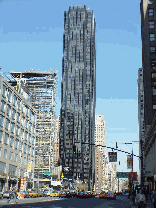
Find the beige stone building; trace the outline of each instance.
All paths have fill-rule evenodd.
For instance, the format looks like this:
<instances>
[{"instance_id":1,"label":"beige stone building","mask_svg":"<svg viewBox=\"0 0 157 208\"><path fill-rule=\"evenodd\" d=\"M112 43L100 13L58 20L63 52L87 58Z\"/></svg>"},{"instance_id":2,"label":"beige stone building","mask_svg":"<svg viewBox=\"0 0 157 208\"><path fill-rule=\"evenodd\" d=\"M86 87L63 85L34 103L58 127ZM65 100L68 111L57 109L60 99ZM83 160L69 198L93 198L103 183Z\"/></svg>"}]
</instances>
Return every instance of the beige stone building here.
<instances>
[{"instance_id":1,"label":"beige stone building","mask_svg":"<svg viewBox=\"0 0 157 208\"><path fill-rule=\"evenodd\" d=\"M53 175L53 179L55 179L60 180L61 170L62 170L62 166L58 166L59 152L59 137L60 121L60 114L57 118L56 116L56 121L55 134L55 138L53 150L53 168L54 166Z\"/></svg>"},{"instance_id":2,"label":"beige stone building","mask_svg":"<svg viewBox=\"0 0 157 208\"><path fill-rule=\"evenodd\" d=\"M103 145L101 146L95 146L95 188L96 192L100 192L101 191L104 184L104 159L103 155L105 154L105 147L101 147L104 146L105 146L105 123L103 115L96 115L95 118L95 145Z\"/></svg>"}]
</instances>

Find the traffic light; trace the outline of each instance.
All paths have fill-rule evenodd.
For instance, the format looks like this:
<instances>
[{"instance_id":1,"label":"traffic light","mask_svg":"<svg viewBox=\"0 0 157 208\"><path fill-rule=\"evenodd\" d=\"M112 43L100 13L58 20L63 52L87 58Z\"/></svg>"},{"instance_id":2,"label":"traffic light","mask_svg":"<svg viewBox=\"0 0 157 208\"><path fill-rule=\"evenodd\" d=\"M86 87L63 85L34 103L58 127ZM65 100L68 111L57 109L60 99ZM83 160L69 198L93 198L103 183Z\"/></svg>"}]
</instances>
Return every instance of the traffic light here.
<instances>
[{"instance_id":1,"label":"traffic light","mask_svg":"<svg viewBox=\"0 0 157 208\"><path fill-rule=\"evenodd\" d=\"M73 153L76 154L76 145L73 145Z\"/></svg>"},{"instance_id":2,"label":"traffic light","mask_svg":"<svg viewBox=\"0 0 157 208\"><path fill-rule=\"evenodd\" d=\"M116 148L118 148L117 143L116 141Z\"/></svg>"},{"instance_id":3,"label":"traffic light","mask_svg":"<svg viewBox=\"0 0 157 208\"><path fill-rule=\"evenodd\" d=\"M153 67L152 78L152 82L154 83L152 83L155 90L156 88L156 67Z\"/></svg>"}]
</instances>

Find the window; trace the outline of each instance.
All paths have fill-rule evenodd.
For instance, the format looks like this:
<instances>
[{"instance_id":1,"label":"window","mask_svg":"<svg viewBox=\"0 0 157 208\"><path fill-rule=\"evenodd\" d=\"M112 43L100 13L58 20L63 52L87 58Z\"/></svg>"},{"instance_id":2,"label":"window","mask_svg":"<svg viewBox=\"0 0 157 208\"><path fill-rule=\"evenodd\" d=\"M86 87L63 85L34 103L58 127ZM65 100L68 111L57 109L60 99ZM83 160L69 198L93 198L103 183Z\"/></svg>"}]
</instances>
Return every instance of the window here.
<instances>
[{"instance_id":1,"label":"window","mask_svg":"<svg viewBox=\"0 0 157 208\"><path fill-rule=\"evenodd\" d=\"M32 140L32 145L34 145L34 144L35 139L33 135Z\"/></svg>"},{"instance_id":2,"label":"window","mask_svg":"<svg viewBox=\"0 0 157 208\"><path fill-rule=\"evenodd\" d=\"M34 156L34 148L32 148L32 150L31 155Z\"/></svg>"},{"instance_id":3,"label":"window","mask_svg":"<svg viewBox=\"0 0 157 208\"><path fill-rule=\"evenodd\" d=\"M11 125L11 133L15 133L15 123L12 122Z\"/></svg>"},{"instance_id":4,"label":"window","mask_svg":"<svg viewBox=\"0 0 157 208\"><path fill-rule=\"evenodd\" d=\"M24 157L23 160L24 165L26 165L26 157Z\"/></svg>"},{"instance_id":5,"label":"window","mask_svg":"<svg viewBox=\"0 0 157 208\"><path fill-rule=\"evenodd\" d=\"M28 128L28 120L26 120L26 128Z\"/></svg>"},{"instance_id":6,"label":"window","mask_svg":"<svg viewBox=\"0 0 157 208\"><path fill-rule=\"evenodd\" d=\"M4 112L5 112L5 108L6 104L5 101L2 100L1 103L1 111Z\"/></svg>"},{"instance_id":7,"label":"window","mask_svg":"<svg viewBox=\"0 0 157 208\"><path fill-rule=\"evenodd\" d=\"M25 109L25 105L26 104L22 103L22 113L24 113Z\"/></svg>"},{"instance_id":8,"label":"window","mask_svg":"<svg viewBox=\"0 0 157 208\"><path fill-rule=\"evenodd\" d=\"M17 122L20 123L20 113L17 113Z\"/></svg>"},{"instance_id":9,"label":"window","mask_svg":"<svg viewBox=\"0 0 157 208\"><path fill-rule=\"evenodd\" d=\"M24 127L24 117L22 117L21 122L22 127Z\"/></svg>"},{"instance_id":10,"label":"window","mask_svg":"<svg viewBox=\"0 0 157 208\"><path fill-rule=\"evenodd\" d=\"M153 14L153 12L154 14L153 9L149 9L148 11L148 15L151 16L155 15Z\"/></svg>"},{"instance_id":11,"label":"window","mask_svg":"<svg viewBox=\"0 0 157 208\"><path fill-rule=\"evenodd\" d=\"M6 125L5 129L8 130L9 130L10 126L9 127L10 122L9 119L6 119Z\"/></svg>"},{"instance_id":12,"label":"window","mask_svg":"<svg viewBox=\"0 0 157 208\"><path fill-rule=\"evenodd\" d=\"M30 151L31 147L29 145L28 147L28 154L30 154Z\"/></svg>"},{"instance_id":13,"label":"window","mask_svg":"<svg viewBox=\"0 0 157 208\"><path fill-rule=\"evenodd\" d=\"M15 120L15 116L16 112L14 108L12 111L12 119Z\"/></svg>"},{"instance_id":14,"label":"window","mask_svg":"<svg viewBox=\"0 0 157 208\"><path fill-rule=\"evenodd\" d=\"M154 21L150 21L149 24L149 28L154 28Z\"/></svg>"},{"instance_id":15,"label":"window","mask_svg":"<svg viewBox=\"0 0 157 208\"><path fill-rule=\"evenodd\" d=\"M26 131L25 133L25 141L27 141L27 137L28 133Z\"/></svg>"},{"instance_id":16,"label":"window","mask_svg":"<svg viewBox=\"0 0 157 208\"><path fill-rule=\"evenodd\" d=\"M24 144L24 152L26 155L26 144Z\"/></svg>"},{"instance_id":17,"label":"window","mask_svg":"<svg viewBox=\"0 0 157 208\"><path fill-rule=\"evenodd\" d=\"M29 131L31 131L32 124L30 122L29 125Z\"/></svg>"},{"instance_id":18,"label":"window","mask_svg":"<svg viewBox=\"0 0 157 208\"><path fill-rule=\"evenodd\" d=\"M9 154L9 160L12 160L13 153L11 151Z\"/></svg>"},{"instance_id":19,"label":"window","mask_svg":"<svg viewBox=\"0 0 157 208\"><path fill-rule=\"evenodd\" d=\"M10 138L10 147L13 148L14 141L14 137L12 135Z\"/></svg>"},{"instance_id":20,"label":"window","mask_svg":"<svg viewBox=\"0 0 157 208\"><path fill-rule=\"evenodd\" d=\"M155 41L155 34L150 34L150 41Z\"/></svg>"},{"instance_id":21,"label":"window","mask_svg":"<svg viewBox=\"0 0 157 208\"><path fill-rule=\"evenodd\" d=\"M14 163L15 162L17 162L17 154L15 153Z\"/></svg>"},{"instance_id":22,"label":"window","mask_svg":"<svg viewBox=\"0 0 157 208\"><path fill-rule=\"evenodd\" d=\"M25 130L21 129L21 138L24 139L24 131Z\"/></svg>"},{"instance_id":23,"label":"window","mask_svg":"<svg viewBox=\"0 0 157 208\"><path fill-rule=\"evenodd\" d=\"M20 144L20 149L23 153L23 146L24 146L22 142Z\"/></svg>"},{"instance_id":24,"label":"window","mask_svg":"<svg viewBox=\"0 0 157 208\"><path fill-rule=\"evenodd\" d=\"M9 105L7 105L7 116L10 117L11 110L11 106Z\"/></svg>"},{"instance_id":25,"label":"window","mask_svg":"<svg viewBox=\"0 0 157 208\"><path fill-rule=\"evenodd\" d=\"M7 145L8 145L8 140L9 134L5 133L5 139L4 144Z\"/></svg>"},{"instance_id":26,"label":"window","mask_svg":"<svg viewBox=\"0 0 157 208\"><path fill-rule=\"evenodd\" d=\"M156 59L152 59L150 60L151 68L152 68L156 66Z\"/></svg>"},{"instance_id":27,"label":"window","mask_svg":"<svg viewBox=\"0 0 157 208\"><path fill-rule=\"evenodd\" d=\"M31 134L29 134L29 141L27 142L31 143Z\"/></svg>"},{"instance_id":28,"label":"window","mask_svg":"<svg viewBox=\"0 0 157 208\"><path fill-rule=\"evenodd\" d=\"M4 84L3 87L2 95L5 99L6 93L6 86Z\"/></svg>"},{"instance_id":29,"label":"window","mask_svg":"<svg viewBox=\"0 0 157 208\"><path fill-rule=\"evenodd\" d=\"M19 126L16 125L16 136L20 135L19 134Z\"/></svg>"},{"instance_id":30,"label":"window","mask_svg":"<svg viewBox=\"0 0 157 208\"><path fill-rule=\"evenodd\" d=\"M8 91L8 102L11 102L11 97L12 93L9 89Z\"/></svg>"},{"instance_id":31,"label":"window","mask_svg":"<svg viewBox=\"0 0 157 208\"><path fill-rule=\"evenodd\" d=\"M7 159L7 151L8 150L4 149L4 158Z\"/></svg>"},{"instance_id":32,"label":"window","mask_svg":"<svg viewBox=\"0 0 157 208\"><path fill-rule=\"evenodd\" d=\"M35 114L33 114L33 121L35 124Z\"/></svg>"},{"instance_id":33,"label":"window","mask_svg":"<svg viewBox=\"0 0 157 208\"><path fill-rule=\"evenodd\" d=\"M0 131L0 143L2 143L3 135L3 131L1 129Z\"/></svg>"},{"instance_id":34,"label":"window","mask_svg":"<svg viewBox=\"0 0 157 208\"><path fill-rule=\"evenodd\" d=\"M32 118L32 111L30 109L30 118Z\"/></svg>"},{"instance_id":35,"label":"window","mask_svg":"<svg viewBox=\"0 0 157 208\"><path fill-rule=\"evenodd\" d=\"M9 164L9 168L8 175L13 176L15 176L17 173L17 167L13 165Z\"/></svg>"},{"instance_id":36,"label":"window","mask_svg":"<svg viewBox=\"0 0 157 208\"><path fill-rule=\"evenodd\" d=\"M21 102L20 100L16 101L18 102L18 110L20 110L20 106Z\"/></svg>"},{"instance_id":37,"label":"window","mask_svg":"<svg viewBox=\"0 0 157 208\"><path fill-rule=\"evenodd\" d=\"M155 47L150 47L150 51L151 53L155 53Z\"/></svg>"},{"instance_id":38,"label":"window","mask_svg":"<svg viewBox=\"0 0 157 208\"><path fill-rule=\"evenodd\" d=\"M14 95L13 100L13 104L15 107L17 103L17 99L16 95Z\"/></svg>"},{"instance_id":39,"label":"window","mask_svg":"<svg viewBox=\"0 0 157 208\"><path fill-rule=\"evenodd\" d=\"M26 105L26 115L28 118L28 107Z\"/></svg>"},{"instance_id":40,"label":"window","mask_svg":"<svg viewBox=\"0 0 157 208\"><path fill-rule=\"evenodd\" d=\"M19 148L18 147L19 140L17 138L15 141L15 149Z\"/></svg>"},{"instance_id":41,"label":"window","mask_svg":"<svg viewBox=\"0 0 157 208\"><path fill-rule=\"evenodd\" d=\"M0 115L0 126L2 129L3 125L4 116Z\"/></svg>"},{"instance_id":42,"label":"window","mask_svg":"<svg viewBox=\"0 0 157 208\"><path fill-rule=\"evenodd\" d=\"M33 124L33 133L35 133L35 126Z\"/></svg>"}]
</instances>

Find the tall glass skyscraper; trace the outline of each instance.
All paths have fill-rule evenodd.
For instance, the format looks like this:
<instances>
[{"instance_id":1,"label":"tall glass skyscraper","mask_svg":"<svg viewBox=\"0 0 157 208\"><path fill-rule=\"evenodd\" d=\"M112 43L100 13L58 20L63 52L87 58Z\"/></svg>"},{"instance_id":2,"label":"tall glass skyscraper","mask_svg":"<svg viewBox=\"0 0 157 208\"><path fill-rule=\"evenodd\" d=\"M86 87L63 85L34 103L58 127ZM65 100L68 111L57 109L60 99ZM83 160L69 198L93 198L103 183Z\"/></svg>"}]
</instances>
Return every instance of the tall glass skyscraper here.
<instances>
[{"instance_id":1,"label":"tall glass skyscraper","mask_svg":"<svg viewBox=\"0 0 157 208\"><path fill-rule=\"evenodd\" d=\"M96 46L95 39L96 25L93 11L86 9L86 6L75 6L73 7L69 7L69 11L65 11L64 16L64 24L63 47L62 79L61 115L60 122L60 157L64 172L64 177L73 179L80 178L82 181L90 183L89 185L94 183L94 145L90 145L94 143L95 123L95 114L96 92Z\"/></svg>"}]
</instances>

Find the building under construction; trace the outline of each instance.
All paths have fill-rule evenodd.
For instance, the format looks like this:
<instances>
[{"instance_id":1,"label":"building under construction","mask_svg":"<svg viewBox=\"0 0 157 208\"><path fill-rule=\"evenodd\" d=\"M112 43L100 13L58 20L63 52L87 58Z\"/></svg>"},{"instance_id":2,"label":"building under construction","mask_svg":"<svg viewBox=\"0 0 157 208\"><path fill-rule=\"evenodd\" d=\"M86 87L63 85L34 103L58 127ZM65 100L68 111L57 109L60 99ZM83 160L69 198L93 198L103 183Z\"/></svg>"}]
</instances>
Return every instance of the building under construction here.
<instances>
[{"instance_id":1,"label":"building under construction","mask_svg":"<svg viewBox=\"0 0 157 208\"><path fill-rule=\"evenodd\" d=\"M36 111L37 120L36 131L36 135L35 158L35 163L34 176L35 186L41 187L47 183L50 183L50 177L52 177L54 172L53 150L56 137L55 124L56 120L55 111L55 105L56 107L55 99L57 90L57 70L53 71L50 70L42 72L34 70L23 72L17 72L11 71L10 75L11 75L10 81L12 85L17 86L17 91L25 88L31 92L32 96L32 105Z\"/></svg>"}]
</instances>

